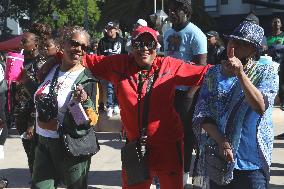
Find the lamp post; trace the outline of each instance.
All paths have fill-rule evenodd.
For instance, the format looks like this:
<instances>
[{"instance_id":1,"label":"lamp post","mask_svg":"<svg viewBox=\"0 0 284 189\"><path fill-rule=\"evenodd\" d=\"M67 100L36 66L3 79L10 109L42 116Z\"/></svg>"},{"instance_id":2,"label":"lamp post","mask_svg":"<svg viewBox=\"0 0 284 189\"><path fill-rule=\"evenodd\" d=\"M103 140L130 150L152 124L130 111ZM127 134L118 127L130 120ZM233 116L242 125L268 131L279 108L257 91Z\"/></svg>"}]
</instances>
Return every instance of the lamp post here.
<instances>
[{"instance_id":1,"label":"lamp post","mask_svg":"<svg viewBox=\"0 0 284 189\"><path fill-rule=\"evenodd\" d=\"M157 10L156 13L155 13L151 15L150 14L150 18L152 22L152 24L153 22L155 26L158 31L161 31L162 28L164 23L165 23L165 21L168 17L168 15L162 10Z\"/></svg>"},{"instance_id":2,"label":"lamp post","mask_svg":"<svg viewBox=\"0 0 284 189\"><path fill-rule=\"evenodd\" d=\"M89 27L89 23L88 19L89 21L88 14L88 0L85 0L84 3L84 10L85 8L84 13L84 26L85 30L87 30L88 32Z\"/></svg>"}]
</instances>

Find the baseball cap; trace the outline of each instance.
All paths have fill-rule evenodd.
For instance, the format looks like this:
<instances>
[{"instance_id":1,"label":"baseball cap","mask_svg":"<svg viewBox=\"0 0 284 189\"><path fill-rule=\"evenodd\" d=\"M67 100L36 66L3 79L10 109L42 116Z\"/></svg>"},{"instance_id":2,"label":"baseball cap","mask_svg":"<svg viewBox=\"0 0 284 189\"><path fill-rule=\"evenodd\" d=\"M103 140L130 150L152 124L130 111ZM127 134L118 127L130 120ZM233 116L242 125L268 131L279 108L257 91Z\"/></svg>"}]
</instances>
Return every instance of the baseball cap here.
<instances>
[{"instance_id":1,"label":"baseball cap","mask_svg":"<svg viewBox=\"0 0 284 189\"><path fill-rule=\"evenodd\" d=\"M206 33L207 36L212 37L219 37L219 36L218 32L214 31L210 31Z\"/></svg>"},{"instance_id":2,"label":"baseball cap","mask_svg":"<svg viewBox=\"0 0 284 189\"><path fill-rule=\"evenodd\" d=\"M105 28L108 29L114 28L117 29L119 28L119 25L115 22L111 21L110 23L109 21Z\"/></svg>"},{"instance_id":3,"label":"baseball cap","mask_svg":"<svg viewBox=\"0 0 284 189\"><path fill-rule=\"evenodd\" d=\"M133 31L132 35L132 39L134 39L134 40L138 38L141 35L145 33L149 33L154 39L157 43L158 41L157 37L159 33L155 30L149 27L145 26L142 26L137 28Z\"/></svg>"},{"instance_id":4,"label":"baseball cap","mask_svg":"<svg viewBox=\"0 0 284 189\"><path fill-rule=\"evenodd\" d=\"M147 22L143 19L138 19L136 23L142 26L147 26Z\"/></svg>"},{"instance_id":5,"label":"baseball cap","mask_svg":"<svg viewBox=\"0 0 284 189\"><path fill-rule=\"evenodd\" d=\"M253 23L259 25L259 18L253 13L251 13L247 15L244 19L245 20Z\"/></svg>"}]
</instances>

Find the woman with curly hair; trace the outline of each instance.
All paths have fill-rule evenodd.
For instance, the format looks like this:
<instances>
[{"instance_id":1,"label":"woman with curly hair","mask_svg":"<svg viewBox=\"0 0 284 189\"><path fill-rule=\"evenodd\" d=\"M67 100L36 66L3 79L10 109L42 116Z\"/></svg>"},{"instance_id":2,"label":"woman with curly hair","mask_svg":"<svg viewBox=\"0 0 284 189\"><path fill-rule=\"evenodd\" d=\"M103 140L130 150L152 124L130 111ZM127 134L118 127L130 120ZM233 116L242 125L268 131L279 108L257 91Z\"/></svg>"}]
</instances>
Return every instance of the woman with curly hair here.
<instances>
[{"instance_id":1,"label":"woman with curly hair","mask_svg":"<svg viewBox=\"0 0 284 189\"><path fill-rule=\"evenodd\" d=\"M24 61L21 81L17 83L16 88L16 100L14 113L15 115L15 124L17 129L19 133L22 137L22 142L26 153L28 158L28 163L30 172L31 174L33 169L34 153L34 136L33 138L34 130L34 125L35 119L33 98L35 91L39 84L39 82L36 77L36 73L45 62L45 58L40 54L40 46L50 33L50 28L40 23L35 23L28 32L24 33L21 40L21 46L23 50L24 57Z\"/></svg>"}]
</instances>

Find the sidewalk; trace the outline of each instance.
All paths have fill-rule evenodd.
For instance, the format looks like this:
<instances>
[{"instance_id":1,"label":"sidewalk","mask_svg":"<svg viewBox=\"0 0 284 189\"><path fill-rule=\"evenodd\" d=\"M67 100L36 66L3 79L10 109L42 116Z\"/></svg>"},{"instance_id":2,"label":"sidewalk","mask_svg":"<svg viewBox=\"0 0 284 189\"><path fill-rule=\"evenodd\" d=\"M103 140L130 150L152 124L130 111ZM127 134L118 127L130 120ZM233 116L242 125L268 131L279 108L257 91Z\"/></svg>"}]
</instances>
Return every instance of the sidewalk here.
<instances>
[{"instance_id":1,"label":"sidewalk","mask_svg":"<svg viewBox=\"0 0 284 189\"><path fill-rule=\"evenodd\" d=\"M98 189L117 189L121 188L121 179L120 172L121 168L120 153L120 149L123 145L123 143L120 139L120 124L117 116L108 121L105 117L101 120L98 130L103 132L98 132L97 136L101 145L101 149L92 159L92 163L90 168L89 181L89 188ZM0 176L6 177L10 181L9 188L28 188L30 187L29 183L31 180L27 166L27 159L19 137L18 135L12 135L7 140L5 147L5 159L0 161ZM271 180L269 189L284 189L284 140L274 140L273 161L271 168ZM277 108L274 108L273 118L275 126L275 135L284 132L284 112ZM102 124L107 123L107 128ZM116 131L111 133L108 131L115 131ZM151 189L155 189L154 185Z\"/></svg>"}]
</instances>

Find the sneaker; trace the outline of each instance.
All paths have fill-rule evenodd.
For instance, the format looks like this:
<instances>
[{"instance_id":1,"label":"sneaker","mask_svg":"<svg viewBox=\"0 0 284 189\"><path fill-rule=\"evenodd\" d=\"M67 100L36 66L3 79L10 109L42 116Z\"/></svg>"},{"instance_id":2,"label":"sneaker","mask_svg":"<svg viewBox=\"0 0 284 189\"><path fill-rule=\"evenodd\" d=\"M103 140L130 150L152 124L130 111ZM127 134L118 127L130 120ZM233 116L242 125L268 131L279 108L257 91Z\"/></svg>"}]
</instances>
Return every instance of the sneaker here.
<instances>
[{"instance_id":1,"label":"sneaker","mask_svg":"<svg viewBox=\"0 0 284 189\"><path fill-rule=\"evenodd\" d=\"M108 108L107 111L107 117L111 118L113 115L113 108Z\"/></svg>"},{"instance_id":2,"label":"sneaker","mask_svg":"<svg viewBox=\"0 0 284 189\"><path fill-rule=\"evenodd\" d=\"M284 133L281 134L276 136L273 138L279 140L284 140Z\"/></svg>"},{"instance_id":3,"label":"sneaker","mask_svg":"<svg viewBox=\"0 0 284 189\"><path fill-rule=\"evenodd\" d=\"M190 184L189 173L190 172L185 172L183 175L183 187L185 187L185 186Z\"/></svg>"},{"instance_id":4,"label":"sneaker","mask_svg":"<svg viewBox=\"0 0 284 189\"><path fill-rule=\"evenodd\" d=\"M8 181L6 178L1 178L0 181L0 189L2 189L8 187L9 182Z\"/></svg>"},{"instance_id":5,"label":"sneaker","mask_svg":"<svg viewBox=\"0 0 284 189\"><path fill-rule=\"evenodd\" d=\"M113 111L115 115L116 113L116 115L119 114L120 114L120 110L119 106L115 106Z\"/></svg>"}]
</instances>

